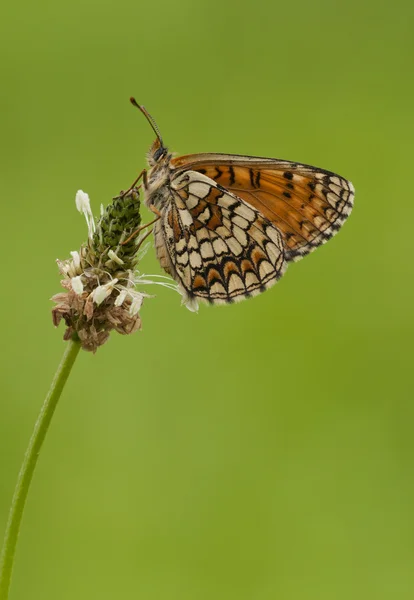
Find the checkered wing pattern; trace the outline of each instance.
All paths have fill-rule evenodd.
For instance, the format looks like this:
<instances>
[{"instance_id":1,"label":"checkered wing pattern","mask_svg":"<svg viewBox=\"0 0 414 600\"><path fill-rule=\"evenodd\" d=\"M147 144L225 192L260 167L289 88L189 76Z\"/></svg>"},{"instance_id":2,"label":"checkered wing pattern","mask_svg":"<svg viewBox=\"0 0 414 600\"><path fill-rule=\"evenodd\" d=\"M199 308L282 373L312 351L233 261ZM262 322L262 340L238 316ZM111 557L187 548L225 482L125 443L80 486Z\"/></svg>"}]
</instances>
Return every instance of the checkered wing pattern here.
<instances>
[{"instance_id":1,"label":"checkered wing pattern","mask_svg":"<svg viewBox=\"0 0 414 600\"><path fill-rule=\"evenodd\" d=\"M349 215L353 207L354 189L350 182L334 173L307 165L275 159L219 154L194 154L175 158L170 162L176 171L191 169L212 179L253 208L273 224L282 236L287 261L298 260L329 240L341 227Z\"/></svg>"},{"instance_id":2,"label":"checkered wing pattern","mask_svg":"<svg viewBox=\"0 0 414 600\"><path fill-rule=\"evenodd\" d=\"M203 173L186 170L174 177L170 184L171 197L154 229L157 255L164 269L180 283L189 297L193 297L217 304L239 300L260 293L275 283L282 275L286 267L283 239L278 229L259 211Z\"/></svg>"}]
</instances>

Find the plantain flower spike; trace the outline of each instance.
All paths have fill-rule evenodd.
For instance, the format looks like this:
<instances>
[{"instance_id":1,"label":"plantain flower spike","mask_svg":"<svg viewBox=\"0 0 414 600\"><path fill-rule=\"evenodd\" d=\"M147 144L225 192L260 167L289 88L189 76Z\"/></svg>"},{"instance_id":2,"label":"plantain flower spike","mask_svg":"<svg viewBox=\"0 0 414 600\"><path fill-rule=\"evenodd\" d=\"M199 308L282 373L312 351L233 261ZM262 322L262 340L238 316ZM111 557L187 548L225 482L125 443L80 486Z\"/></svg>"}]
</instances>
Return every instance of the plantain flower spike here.
<instances>
[{"instance_id":1,"label":"plantain flower spike","mask_svg":"<svg viewBox=\"0 0 414 600\"><path fill-rule=\"evenodd\" d=\"M133 188L126 193L121 192L104 210L101 206L101 215L99 219L94 219L88 194L79 189L76 195L76 207L85 217L88 229L88 238L78 251L70 252L71 258L66 260L56 260L62 277L61 284L65 291L55 295L52 299L56 304L52 310L53 323L57 327L63 319L66 325L64 340L78 338L84 350L94 352L107 341L112 330L128 336L141 328L141 318L139 312L145 298L152 298L147 293L137 290L136 286L151 284L155 283L178 291L177 285L168 278L161 277L161 281L152 281L151 276L141 275L137 270L137 265L146 250L142 245L149 232L144 229L138 236L137 231L141 225L139 188Z\"/></svg>"}]
</instances>

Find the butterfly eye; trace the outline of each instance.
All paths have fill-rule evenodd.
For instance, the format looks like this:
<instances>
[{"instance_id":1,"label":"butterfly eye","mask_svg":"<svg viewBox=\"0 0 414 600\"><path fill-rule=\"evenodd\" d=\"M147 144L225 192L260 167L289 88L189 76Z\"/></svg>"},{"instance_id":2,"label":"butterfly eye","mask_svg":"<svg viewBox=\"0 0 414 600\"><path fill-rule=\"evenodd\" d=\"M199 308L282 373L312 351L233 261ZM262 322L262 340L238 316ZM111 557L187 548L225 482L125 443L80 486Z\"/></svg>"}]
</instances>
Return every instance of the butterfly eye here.
<instances>
[{"instance_id":1,"label":"butterfly eye","mask_svg":"<svg viewBox=\"0 0 414 600\"><path fill-rule=\"evenodd\" d=\"M166 154L167 150L166 148L160 147L155 151L153 155L153 159L157 162Z\"/></svg>"}]
</instances>

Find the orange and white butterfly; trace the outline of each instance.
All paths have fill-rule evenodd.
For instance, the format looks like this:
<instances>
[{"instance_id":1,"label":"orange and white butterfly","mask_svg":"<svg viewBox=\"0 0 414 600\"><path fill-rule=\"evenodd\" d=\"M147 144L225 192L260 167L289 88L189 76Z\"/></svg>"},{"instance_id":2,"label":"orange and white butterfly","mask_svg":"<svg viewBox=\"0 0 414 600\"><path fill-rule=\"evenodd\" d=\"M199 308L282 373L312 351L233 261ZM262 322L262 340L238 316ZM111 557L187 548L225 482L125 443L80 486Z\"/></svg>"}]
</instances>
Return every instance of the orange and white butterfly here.
<instances>
[{"instance_id":1,"label":"orange and white butterfly","mask_svg":"<svg viewBox=\"0 0 414 600\"><path fill-rule=\"evenodd\" d=\"M187 305L197 305L197 300L220 304L236 301L259 294L277 282L291 261L296 261L326 242L340 229L352 210L354 193L353 185L345 179L331 172L303 164L276 159L226 154L201 153L174 157L165 146L155 122L144 107L131 98L131 102L143 112L156 134L156 139L147 156L150 169L141 173L137 181L143 176L144 203L156 214L154 230L156 253L162 267L178 282Z\"/></svg>"}]
</instances>

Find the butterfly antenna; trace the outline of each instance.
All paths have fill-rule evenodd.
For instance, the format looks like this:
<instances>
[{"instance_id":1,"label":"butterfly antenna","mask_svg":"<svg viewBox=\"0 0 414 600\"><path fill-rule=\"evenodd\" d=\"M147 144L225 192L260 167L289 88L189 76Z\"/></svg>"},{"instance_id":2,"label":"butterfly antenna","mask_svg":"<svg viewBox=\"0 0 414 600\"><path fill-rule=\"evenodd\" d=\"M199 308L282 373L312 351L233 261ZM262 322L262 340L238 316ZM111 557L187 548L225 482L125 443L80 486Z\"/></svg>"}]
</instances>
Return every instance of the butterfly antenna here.
<instances>
[{"instance_id":1,"label":"butterfly antenna","mask_svg":"<svg viewBox=\"0 0 414 600\"><path fill-rule=\"evenodd\" d=\"M145 108L144 106L138 104L134 97L130 97L130 102L142 112L151 126L159 141L162 148L164 148L164 144L163 143L162 138L157 125L155 121Z\"/></svg>"}]
</instances>

